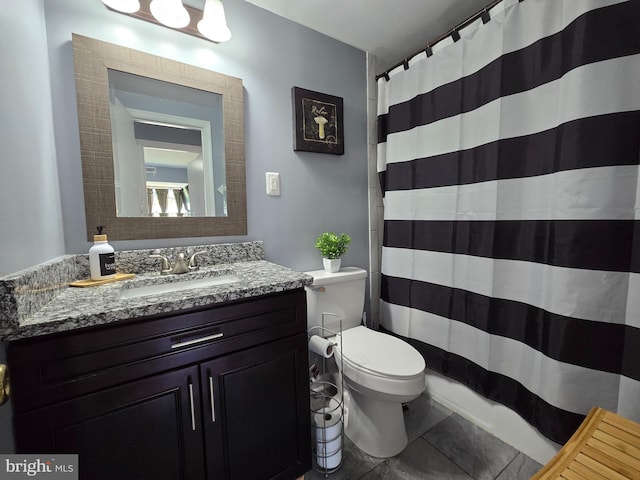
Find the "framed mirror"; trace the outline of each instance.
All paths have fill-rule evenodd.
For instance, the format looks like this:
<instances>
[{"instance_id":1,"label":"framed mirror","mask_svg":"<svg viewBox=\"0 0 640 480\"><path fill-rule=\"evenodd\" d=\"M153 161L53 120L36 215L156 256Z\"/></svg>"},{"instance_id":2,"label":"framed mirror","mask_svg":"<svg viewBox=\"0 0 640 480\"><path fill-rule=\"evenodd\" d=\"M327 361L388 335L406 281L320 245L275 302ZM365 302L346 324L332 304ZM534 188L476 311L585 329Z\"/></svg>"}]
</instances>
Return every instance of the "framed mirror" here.
<instances>
[{"instance_id":1,"label":"framed mirror","mask_svg":"<svg viewBox=\"0 0 640 480\"><path fill-rule=\"evenodd\" d=\"M82 36L73 33L73 46L87 234L91 241L97 225L106 225L109 238L114 240L239 235L247 234L242 80L215 72Z\"/></svg>"}]
</instances>

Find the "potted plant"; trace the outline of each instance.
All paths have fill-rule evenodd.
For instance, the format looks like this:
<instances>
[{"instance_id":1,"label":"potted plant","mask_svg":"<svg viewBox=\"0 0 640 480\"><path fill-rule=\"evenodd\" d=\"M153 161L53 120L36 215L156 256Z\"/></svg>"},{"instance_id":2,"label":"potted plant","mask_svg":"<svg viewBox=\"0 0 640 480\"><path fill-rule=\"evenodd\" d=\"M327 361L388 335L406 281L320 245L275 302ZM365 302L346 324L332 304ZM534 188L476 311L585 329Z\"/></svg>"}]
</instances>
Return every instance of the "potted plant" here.
<instances>
[{"instance_id":1,"label":"potted plant","mask_svg":"<svg viewBox=\"0 0 640 480\"><path fill-rule=\"evenodd\" d=\"M341 262L341 256L345 254L348 250L347 246L351 243L351 239L349 235L342 233L338 235L332 232L325 232L317 237L315 246L319 249L323 258L323 264L325 271L333 273L339 271Z\"/></svg>"}]
</instances>

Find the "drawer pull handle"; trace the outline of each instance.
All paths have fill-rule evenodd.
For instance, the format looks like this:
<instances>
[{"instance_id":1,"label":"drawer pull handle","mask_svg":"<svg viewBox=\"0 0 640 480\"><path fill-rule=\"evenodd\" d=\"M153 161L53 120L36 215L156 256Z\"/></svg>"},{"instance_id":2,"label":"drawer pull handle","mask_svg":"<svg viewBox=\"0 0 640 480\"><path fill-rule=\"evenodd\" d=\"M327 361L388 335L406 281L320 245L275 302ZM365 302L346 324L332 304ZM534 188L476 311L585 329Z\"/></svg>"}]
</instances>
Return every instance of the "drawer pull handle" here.
<instances>
[{"instance_id":1,"label":"drawer pull handle","mask_svg":"<svg viewBox=\"0 0 640 480\"><path fill-rule=\"evenodd\" d=\"M189 384L189 388L190 402L191 415L192 429L194 431L196 430L195 417L195 413L193 397L193 386L190 382Z\"/></svg>"},{"instance_id":2,"label":"drawer pull handle","mask_svg":"<svg viewBox=\"0 0 640 480\"><path fill-rule=\"evenodd\" d=\"M180 348L200 343L219 338L223 337L223 333L221 332L215 334L186 341L176 343L171 345L171 349Z\"/></svg>"},{"instance_id":3,"label":"drawer pull handle","mask_svg":"<svg viewBox=\"0 0 640 480\"><path fill-rule=\"evenodd\" d=\"M209 376L210 399L211 401L211 409L212 423L215 423L216 419L215 418L215 412L214 397L213 380L211 376Z\"/></svg>"}]
</instances>

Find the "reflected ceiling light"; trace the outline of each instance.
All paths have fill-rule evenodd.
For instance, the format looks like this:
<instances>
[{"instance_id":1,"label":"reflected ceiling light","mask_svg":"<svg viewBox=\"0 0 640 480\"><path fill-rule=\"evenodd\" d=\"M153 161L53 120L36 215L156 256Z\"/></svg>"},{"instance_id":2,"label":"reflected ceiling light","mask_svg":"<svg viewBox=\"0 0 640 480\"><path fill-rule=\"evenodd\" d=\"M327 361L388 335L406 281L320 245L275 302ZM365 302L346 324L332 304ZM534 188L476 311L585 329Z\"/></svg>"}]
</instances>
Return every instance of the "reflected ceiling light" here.
<instances>
[{"instance_id":1,"label":"reflected ceiling light","mask_svg":"<svg viewBox=\"0 0 640 480\"><path fill-rule=\"evenodd\" d=\"M173 28L182 28L187 26L190 22L190 17L189 13L185 8L181 0L153 0L150 5L150 10L155 19L164 25Z\"/></svg>"},{"instance_id":2,"label":"reflected ceiling light","mask_svg":"<svg viewBox=\"0 0 640 480\"><path fill-rule=\"evenodd\" d=\"M136 12L140 9L140 5L139 0L101 0L105 5L114 10L125 13L132 13Z\"/></svg>"},{"instance_id":3,"label":"reflected ceiling light","mask_svg":"<svg viewBox=\"0 0 640 480\"><path fill-rule=\"evenodd\" d=\"M217 43L228 41L231 37L231 33L226 23L224 8L221 0L206 0L204 8L203 17L197 24L198 31L205 37Z\"/></svg>"}]
</instances>

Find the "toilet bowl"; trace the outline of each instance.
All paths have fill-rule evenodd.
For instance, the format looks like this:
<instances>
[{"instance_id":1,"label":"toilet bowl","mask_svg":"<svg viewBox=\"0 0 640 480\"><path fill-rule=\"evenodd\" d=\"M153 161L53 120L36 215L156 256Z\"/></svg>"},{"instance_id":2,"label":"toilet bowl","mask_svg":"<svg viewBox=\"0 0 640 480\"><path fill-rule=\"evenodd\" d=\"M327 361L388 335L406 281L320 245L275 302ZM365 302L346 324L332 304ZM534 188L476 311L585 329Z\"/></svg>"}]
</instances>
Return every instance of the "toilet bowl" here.
<instances>
[{"instance_id":1,"label":"toilet bowl","mask_svg":"<svg viewBox=\"0 0 640 480\"><path fill-rule=\"evenodd\" d=\"M406 446L408 441L404 423L402 404L417 398L425 389L425 363L421 354L407 343L393 336L370 329L360 324L364 302L366 271L352 267L333 274L322 271L305 272L314 278L314 284L306 288L308 324L310 328L321 326L335 345L334 356L338 370L342 375L344 395L343 399L347 415L345 433L363 452L375 457L386 458L399 454Z\"/></svg>"},{"instance_id":2,"label":"toilet bowl","mask_svg":"<svg viewBox=\"0 0 640 480\"><path fill-rule=\"evenodd\" d=\"M405 428L402 405L417 398L425 389L425 363L421 354L407 343L393 336L372 330L363 326L357 326L343 331L334 341L338 346L334 349L337 366L343 375L344 386L349 393L344 404L349 416L346 425L346 434L361 450L374 457L386 458L399 454L406 446L408 441Z\"/></svg>"}]
</instances>

